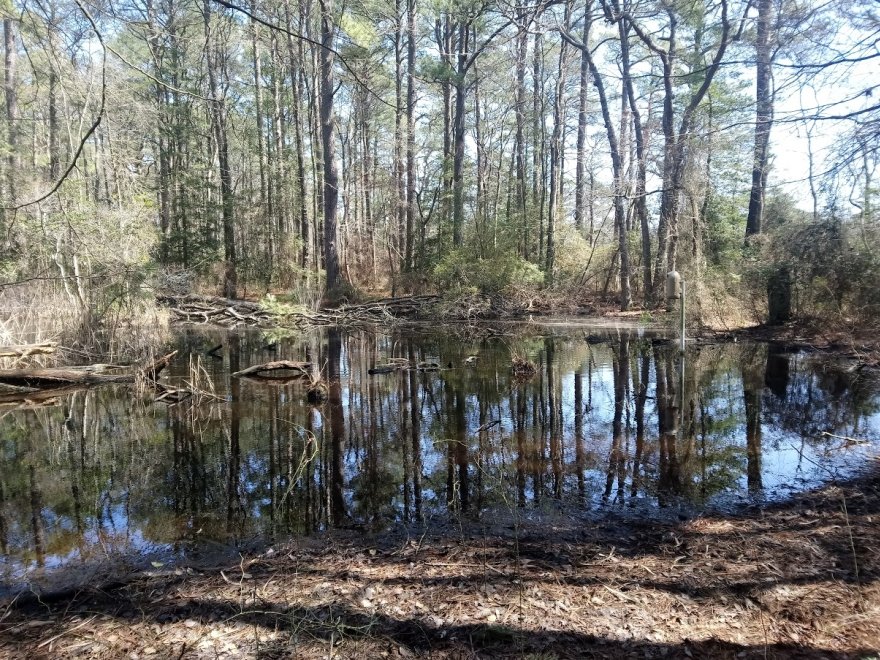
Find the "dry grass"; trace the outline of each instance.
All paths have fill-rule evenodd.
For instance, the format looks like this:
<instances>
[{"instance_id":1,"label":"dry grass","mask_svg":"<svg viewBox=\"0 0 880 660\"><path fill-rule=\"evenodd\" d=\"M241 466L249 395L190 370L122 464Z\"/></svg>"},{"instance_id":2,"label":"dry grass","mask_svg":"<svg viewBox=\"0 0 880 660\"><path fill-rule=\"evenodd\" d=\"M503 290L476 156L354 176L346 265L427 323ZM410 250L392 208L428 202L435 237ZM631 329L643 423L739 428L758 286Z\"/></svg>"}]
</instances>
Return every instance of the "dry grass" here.
<instances>
[{"instance_id":1,"label":"dry grass","mask_svg":"<svg viewBox=\"0 0 880 660\"><path fill-rule=\"evenodd\" d=\"M880 499L875 478L842 487L830 487L773 509L735 517L710 516L674 523L601 520L586 522L561 515L537 523L493 516L490 522L428 528L421 536L377 536L337 532L315 540L294 542L225 566L141 579L111 591L88 590L57 602L0 609L0 652L4 657L105 658L154 656L166 658L265 657L331 658L399 657L520 657L549 658L686 657L867 658L880 647L879 529Z\"/></svg>"},{"instance_id":2,"label":"dry grass","mask_svg":"<svg viewBox=\"0 0 880 660\"><path fill-rule=\"evenodd\" d=\"M38 282L0 288L0 345L37 343L45 341L57 341L61 348L50 358L42 358L42 364L67 364L87 362L98 358L107 362L143 360L155 353L158 345L167 340L169 329L168 311L158 307L150 300L130 301L108 306L102 313L86 317L67 295L50 285Z\"/></svg>"}]
</instances>

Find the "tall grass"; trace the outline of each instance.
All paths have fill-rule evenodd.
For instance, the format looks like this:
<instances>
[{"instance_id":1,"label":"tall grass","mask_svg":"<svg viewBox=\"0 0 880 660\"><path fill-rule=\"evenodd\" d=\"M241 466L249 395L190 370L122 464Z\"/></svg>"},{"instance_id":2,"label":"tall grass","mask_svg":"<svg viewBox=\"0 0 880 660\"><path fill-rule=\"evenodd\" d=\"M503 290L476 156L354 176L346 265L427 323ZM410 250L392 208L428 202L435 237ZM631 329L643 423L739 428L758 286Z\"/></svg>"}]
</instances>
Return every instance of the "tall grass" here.
<instances>
[{"instance_id":1,"label":"tall grass","mask_svg":"<svg viewBox=\"0 0 880 660\"><path fill-rule=\"evenodd\" d=\"M53 359L56 363L73 363L99 360L108 362L139 361L157 353L157 347L168 339L168 312L157 307L151 295L138 291L119 291L119 281L110 286L97 281L88 284L87 296L73 296L56 280L41 280L0 287L0 345L39 343L45 341L57 341L60 347Z\"/></svg>"}]
</instances>

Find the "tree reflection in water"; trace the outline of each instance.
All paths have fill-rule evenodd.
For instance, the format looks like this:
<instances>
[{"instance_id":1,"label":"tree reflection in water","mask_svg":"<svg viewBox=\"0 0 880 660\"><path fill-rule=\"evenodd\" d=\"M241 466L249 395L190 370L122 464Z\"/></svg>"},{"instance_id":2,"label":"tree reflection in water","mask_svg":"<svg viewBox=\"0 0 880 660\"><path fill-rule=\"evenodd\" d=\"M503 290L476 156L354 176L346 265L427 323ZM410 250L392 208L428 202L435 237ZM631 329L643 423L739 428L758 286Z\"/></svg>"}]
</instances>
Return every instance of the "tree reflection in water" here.
<instances>
[{"instance_id":1,"label":"tree reflection in water","mask_svg":"<svg viewBox=\"0 0 880 660\"><path fill-rule=\"evenodd\" d=\"M755 498L774 499L817 484L836 471L858 468L878 446L880 398L876 383L822 361L758 344L690 348L683 361L674 347L625 333L611 332L603 343L585 343L578 333L533 339L468 341L436 333L349 333L337 329L278 342L277 359L312 360L329 385L329 399L318 407L306 403L304 381L244 381L228 376L241 367L267 360L259 334L184 334L171 379L188 378L189 357L223 342L226 358L207 365L223 403L172 406L133 396L128 388L108 387L71 393L50 407L7 411L0 420L0 569L5 583L109 555L175 558L205 551L211 544L274 540L338 525L372 529L459 516L497 518L520 508L575 513L634 506L644 515L662 515L666 508L694 508ZM367 370L394 357L453 365L438 372L407 370L371 377ZM519 383L509 373L512 351L540 365L534 379ZM870 444L847 446L823 433L870 439ZM463 363L468 355L480 355L476 365Z\"/></svg>"}]
</instances>

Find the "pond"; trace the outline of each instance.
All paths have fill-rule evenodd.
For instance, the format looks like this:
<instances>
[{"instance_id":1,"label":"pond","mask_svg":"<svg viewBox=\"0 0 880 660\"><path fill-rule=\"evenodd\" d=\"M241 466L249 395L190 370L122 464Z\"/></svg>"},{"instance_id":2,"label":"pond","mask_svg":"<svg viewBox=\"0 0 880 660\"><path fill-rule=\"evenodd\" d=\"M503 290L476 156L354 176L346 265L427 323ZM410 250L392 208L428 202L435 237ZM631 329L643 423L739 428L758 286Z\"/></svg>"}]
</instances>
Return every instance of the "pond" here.
<instances>
[{"instance_id":1,"label":"pond","mask_svg":"<svg viewBox=\"0 0 880 660\"><path fill-rule=\"evenodd\" d=\"M258 546L335 527L372 532L454 522L564 516L692 516L706 509L725 510L782 499L863 468L880 446L880 388L875 377L820 356L789 353L766 343L692 346L683 357L674 343L635 329L548 326L510 333L462 326L454 329L322 330L290 338L189 329L178 334L179 353L166 378L218 394L172 404L154 400L156 394L118 385L73 392L35 409L0 411L0 592L114 561L167 567L223 550ZM229 375L248 366L280 359L312 361L329 385L326 403L308 404L306 379L253 380ZM413 364L435 361L439 370L404 369L371 376L369 370L394 358ZM514 357L535 363L532 377L514 376L510 364Z\"/></svg>"}]
</instances>

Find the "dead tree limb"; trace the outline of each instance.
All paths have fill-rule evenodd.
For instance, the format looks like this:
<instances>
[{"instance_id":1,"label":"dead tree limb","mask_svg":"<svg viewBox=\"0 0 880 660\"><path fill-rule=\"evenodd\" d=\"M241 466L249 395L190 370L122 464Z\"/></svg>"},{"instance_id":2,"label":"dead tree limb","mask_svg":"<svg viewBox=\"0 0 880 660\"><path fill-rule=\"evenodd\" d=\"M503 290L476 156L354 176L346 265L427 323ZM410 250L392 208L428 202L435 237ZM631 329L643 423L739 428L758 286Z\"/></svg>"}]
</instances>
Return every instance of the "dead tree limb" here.
<instances>
[{"instance_id":1,"label":"dead tree limb","mask_svg":"<svg viewBox=\"0 0 880 660\"><path fill-rule=\"evenodd\" d=\"M78 367L42 368L0 370L0 383L14 386L44 389L61 387L67 385L89 385L107 383L130 383L136 381L137 373L119 374L110 374L105 372L112 366L108 365L87 365ZM175 351L152 362L138 371L148 380L154 382L158 379L159 374L169 363L177 351Z\"/></svg>"},{"instance_id":2,"label":"dead tree limb","mask_svg":"<svg viewBox=\"0 0 880 660\"><path fill-rule=\"evenodd\" d=\"M55 406L61 403L61 398L74 392L87 389L91 386L87 384L75 384L36 390L29 388L16 388L30 391L11 391L0 393L0 411L5 412Z\"/></svg>"},{"instance_id":3,"label":"dead tree limb","mask_svg":"<svg viewBox=\"0 0 880 660\"><path fill-rule=\"evenodd\" d=\"M285 370L298 372L300 376L308 376L312 367L312 363L306 362L297 362L282 360L255 365L239 371L232 374L233 377L262 377L263 372L268 372Z\"/></svg>"},{"instance_id":4,"label":"dead tree limb","mask_svg":"<svg viewBox=\"0 0 880 660\"><path fill-rule=\"evenodd\" d=\"M57 342L42 342L37 344L0 346L0 358L10 357L21 358L27 357L33 355L54 353L57 347Z\"/></svg>"}]
</instances>

